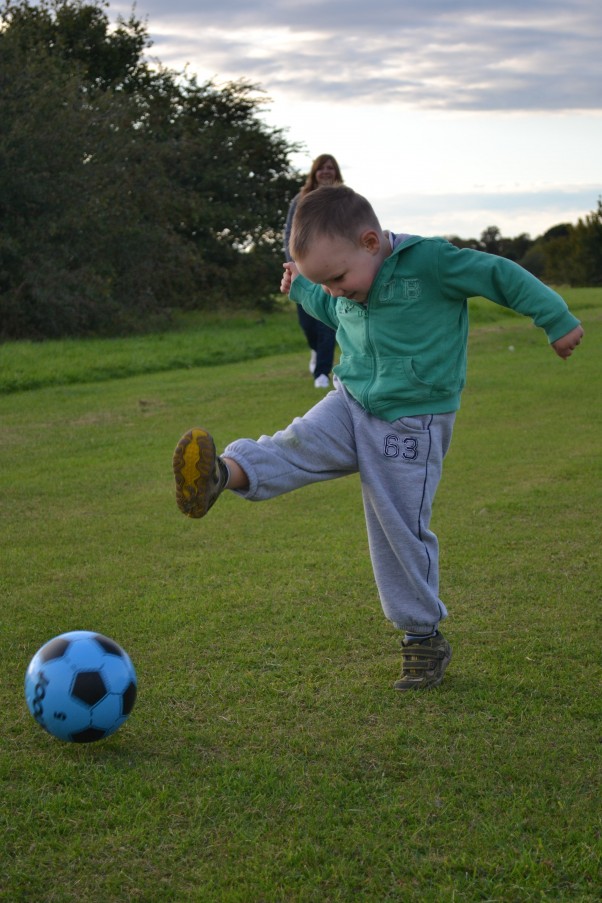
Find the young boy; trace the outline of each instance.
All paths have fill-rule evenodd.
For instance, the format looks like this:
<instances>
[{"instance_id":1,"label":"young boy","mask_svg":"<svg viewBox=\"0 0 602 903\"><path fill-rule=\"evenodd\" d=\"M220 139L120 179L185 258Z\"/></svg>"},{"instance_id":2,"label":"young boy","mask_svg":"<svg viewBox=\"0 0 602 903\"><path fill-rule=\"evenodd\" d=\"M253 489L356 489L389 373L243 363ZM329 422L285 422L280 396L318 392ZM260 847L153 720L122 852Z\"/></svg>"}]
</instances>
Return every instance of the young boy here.
<instances>
[{"instance_id":1,"label":"young boy","mask_svg":"<svg viewBox=\"0 0 602 903\"><path fill-rule=\"evenodd\" d=\"M264 500L312 483L359 472L374 576L385 616L405 633L402 643L402 674L394 686L401 691L434 687L441 682L453 651L437 627L448 612L439 597L438 542L429 528L432 506L465 380L468 325L467 297L479 295L529 316L546 332L555 353L567 359L580 342L584 332L562 298L514 262L471 249L459 250L445 240L384 232L369 202L346 186L318 188L298 204L291 236L292 263L286 264L281 289L309 313L336 329L342 358L335 370L335 388L307 413L273 436L233 441L218 458L211 435L197 427L184 434L174 453L177 504L186 516L203 518L225 487L250 500Z\"/></svg>"}]
</instances>

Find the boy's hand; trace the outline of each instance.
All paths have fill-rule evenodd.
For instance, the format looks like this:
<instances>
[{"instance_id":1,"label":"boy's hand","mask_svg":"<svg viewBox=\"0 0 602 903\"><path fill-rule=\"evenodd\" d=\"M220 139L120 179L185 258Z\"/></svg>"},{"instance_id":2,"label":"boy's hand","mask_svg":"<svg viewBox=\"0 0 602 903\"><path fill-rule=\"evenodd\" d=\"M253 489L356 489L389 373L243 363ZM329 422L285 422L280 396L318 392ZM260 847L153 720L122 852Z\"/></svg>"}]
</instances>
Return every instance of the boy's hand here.
<instances>
[{"instance_id":1,"label":"boy's hand","mask_svg":"<svg viewBox=\"0 0 602 903\"><path fill-rule=\"evenodd\" d=\"M288 295L289 294L292 282L298 274L298 270L294 262L287 262L283 264L284 270L281 282L280 289L281 293Z\"/></svg>"},{"instance_id":2,"label":"boy's hand","mask_svg":"<svg viewBox=\"0 0 602 903\"><path fill-rule=\"evenodd\" d=\"M580 343L584 333L583 328L579 325L562 337L551 344L557 355L564 359L568 358Z\"/></svg>"}]
</instances>

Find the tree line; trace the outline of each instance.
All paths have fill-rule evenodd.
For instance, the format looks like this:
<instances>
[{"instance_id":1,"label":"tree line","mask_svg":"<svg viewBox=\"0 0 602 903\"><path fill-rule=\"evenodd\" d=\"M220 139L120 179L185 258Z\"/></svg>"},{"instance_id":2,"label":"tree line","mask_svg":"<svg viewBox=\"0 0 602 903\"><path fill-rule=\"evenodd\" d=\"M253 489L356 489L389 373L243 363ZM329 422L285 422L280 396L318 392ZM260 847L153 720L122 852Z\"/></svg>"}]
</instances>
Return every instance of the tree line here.
<instances>
[{"instance_id":1,"label":"tree line","mask_svg":"<svg viewBox=\"0 0 602 903\"><path fill-rule=\"evenodd\" d=\"M458 247L471 247L514 260L542 280L555 285L588 286L602 286L602 198L598 198L597 209L577 221L576 225L565 223L554 226L535 239L524 233L514 238L504 238L497 226L490 226L482 232L480 238L464 240L454 235L448 239Z\"/></svg>"},{"instance_id":2,"label":"tree line","mask_svg":"<svg viewBox=\"0 0 602 903\"><path fill-rule=\"evenodd\" d=\"M173 311L228 306L262 307L270 304L281 273L283 227L288 205L304 180L289 160L298 147L286 140L283 130L268 127L261 119L263 93L245 80L218 85L147 61L150 42L146 25L133 12L111 24L104 0L2 0L0 7L0 339L123 334L166 326ZM508 241L492 226L473 245L512 257L547 281L602 285L601 245L602 208L576 226L560 225L532 243L527 235Z\"/></svg>"},{"instance_id":3,"label":"tree line","mask_svg":"<svg viewBox=\"0 0 602 903\"><path fill-rule=\"evenodd\" d=\"M118 334L163 325L174 309L205 308L236 302L254 306L266 302L281 278L282 230L288 205L302 180L289 163L294 146L285 140L282 130L268 128L259 117L263 97L256 87L243 81L217 86L146 62L145 53L150 44L145 24L133 14L111 26L103 1L41 0L37 3L5 1L0 12L0 337Z\"/></svg>"}]
</instances>

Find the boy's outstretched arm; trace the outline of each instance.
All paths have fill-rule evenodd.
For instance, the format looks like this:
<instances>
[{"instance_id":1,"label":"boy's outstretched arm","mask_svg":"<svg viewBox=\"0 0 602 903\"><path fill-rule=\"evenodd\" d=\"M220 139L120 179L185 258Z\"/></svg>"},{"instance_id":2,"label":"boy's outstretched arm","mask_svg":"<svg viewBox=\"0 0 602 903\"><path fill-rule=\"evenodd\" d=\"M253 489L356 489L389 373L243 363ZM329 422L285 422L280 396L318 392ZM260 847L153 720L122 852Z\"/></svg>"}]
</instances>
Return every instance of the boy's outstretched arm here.
<instances>
[{"instance_id":1,"label":"boy's outstretched arm","mask_svg":"<svg viewBox=\"0 0 602 903\"><path fill-rule=\"evenodd\" d=\"M563 336L550 344L558 356L564 359L568 358L580 343L584 335L584 329L579 325Z\"/></svg>"}]
</instances>

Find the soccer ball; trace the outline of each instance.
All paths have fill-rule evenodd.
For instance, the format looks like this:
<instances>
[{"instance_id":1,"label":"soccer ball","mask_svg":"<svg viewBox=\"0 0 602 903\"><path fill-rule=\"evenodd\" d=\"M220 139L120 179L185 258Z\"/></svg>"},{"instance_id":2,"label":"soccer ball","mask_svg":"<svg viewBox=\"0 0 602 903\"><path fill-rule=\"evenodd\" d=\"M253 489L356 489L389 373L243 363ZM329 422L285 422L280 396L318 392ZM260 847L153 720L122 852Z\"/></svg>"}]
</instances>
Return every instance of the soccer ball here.
<instances>
[{"instance_id":1,"label":"soccer ball","mask_svg":"<svg viewBox=\"0 0 602 903\"><path fill-rule=\"evenodd\" d=\"M29 710L34 718L47 732L64 741L86 743L100 740L114 733L129 717L135 702L137 690L136 672L128 655L116 642L100 634L89 631L73 631L55 637L42 646L30 661L25 677L25 696Z\"/></svg>"}]
</instances>

